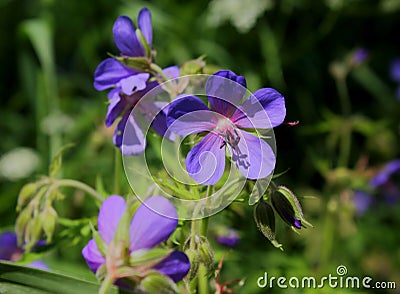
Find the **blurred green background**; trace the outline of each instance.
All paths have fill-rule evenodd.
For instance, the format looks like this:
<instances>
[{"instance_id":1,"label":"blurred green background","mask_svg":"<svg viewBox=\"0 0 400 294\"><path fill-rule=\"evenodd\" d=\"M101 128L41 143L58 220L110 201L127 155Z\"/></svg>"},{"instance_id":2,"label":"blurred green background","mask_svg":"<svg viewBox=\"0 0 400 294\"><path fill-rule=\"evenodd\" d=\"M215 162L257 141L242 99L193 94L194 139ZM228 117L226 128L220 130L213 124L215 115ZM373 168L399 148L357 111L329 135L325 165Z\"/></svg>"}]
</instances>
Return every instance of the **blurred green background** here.
<instances>
[{"instance_id":1,"label":"blurred green background","mask_svg":"<svg viewBox=\"0 0 400 294\"><path fill-rule=\"evenodd\" d=\"M379 199L380 191L372 191L367 182L385 163L399 157L400 101L396 94L399 83L390 79L390 66L394 59L400 57L400 0L279 0L150 1L0 0L0 89L2 105L0 109L0 228L11 228L16 218L15 206L19 189L26 183L47 172L49 161L63 144L72 142L76 146L65 152L62 177L81 180L94 187L100 178L106 191L112 191L114 149L112 143L112 130L105 127L106 93L96 92L93 87L93 72L100 61L108 57L107 53L118 53L112 39L112 24L121 13L136 19L137 12L145 6L151 10L153 21L153 46L157 52L156 62L163 67L182 63L205 53L207 63L245 75L250 90L273 86L286 97L287 121L301 121L296 127L283 125L275 129L278 152L277 172L289 171L275 181L291 188L303 204L306 217L315 225L297 236L281 223L277 227L277 238L284 246L285 252L278 251L258 232L252 216L252 207L234 205L210 222L211 234L213 222L235 227L241 234L241 242L226 258L220 280L247 279L238 293L308 293L316 290L276 289L259 289L255 281L266 272L276 276L322 276L335 273L337 265L346 265L351 276L370 276L377 280L395 281L400 290L400 209L398 204L379 203L362 214L356 212L353 199L355 190L367 191ZM78 271L93 279L85 267L80 252L84 240L67 242L45 258L53 269L76 275ZM60 209L64 217L74 218L95 216L97 207L78 193L72 191ZM361 48L368 52L366 59L358 62L354 54ZM216 243L216 258L220 258L226 249ZM318 293L329 293L339 289L321 289ZM127 182L122 177L121 184L127 189Z\"/></svg>"}]
</instances>

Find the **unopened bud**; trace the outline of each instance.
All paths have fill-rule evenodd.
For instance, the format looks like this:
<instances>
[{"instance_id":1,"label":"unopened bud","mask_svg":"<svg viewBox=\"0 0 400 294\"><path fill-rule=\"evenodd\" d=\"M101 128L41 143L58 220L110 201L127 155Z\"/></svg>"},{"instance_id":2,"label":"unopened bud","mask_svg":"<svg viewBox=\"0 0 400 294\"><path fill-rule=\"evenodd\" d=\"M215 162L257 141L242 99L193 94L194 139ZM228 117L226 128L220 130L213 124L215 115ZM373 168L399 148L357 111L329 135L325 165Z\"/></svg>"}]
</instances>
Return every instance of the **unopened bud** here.
<instances>
[{"instance_id":1,"label":"unopened bud","mask_svg":"<svg viewBox=\"0 0 400 294\"><path fill-rule=\"evenodd\" d=\"M198 252L200 261L210 270L213 270L214 266L214 254L213 250L208 241L206 238L202 238L199 240L198 247Z\"/></svg>"},{"instance_id":2,"label":"unopened bud","mask_svg":"<svg viewBox=\"0 0 400 294\"><path fill-rule=\"evenodd\" d=\"M146 276L141 282L139 286L140 290L144 291L146 293L164 293L169 294L178 293L178 289L176 285L173 281L173 280L157 271L149 271L146 275Z\"/></svg>"},{"instance_id":3,"label":"unopened bud","mask_svg":"<svg viewBox=\"0 0 400 294\"><path fill-rule=\"evenodd\" d=\"M23 238L25 234L26 228L28 223L31 219L32 215L33 206L30 205L24 209L18 216L16 220L15 226L15 230L18 238L18 246L22 246L23 242Z\"/></svg>"},{"instance_id":4,"label":"unopened bud","mask_svg":"<svg viewBox=\"0 0 400 294\"><path fill-rule=\"evenodd\" d=\"M198 253L196 250L192 249L189 249L185 251L185 254L188 256L190 263L191 266L188 275L189 280L191 280L195 278L197 274L200 262L200 258Z\"/></svg>"},{"instance_id":5,"label":"unopened bud","mask_svg":"<svg viewBox=\"0 0 400 294\"><path fill-rule=\"evenodd\" d=\"M183 76L185 75L198 74L202 73L203 69L204 68L206 64L204 60L204 56L202 56L196 59L187 61L188 62L183 63L180 69L181 75Z\"/></svg>"},{"instance_id":6,"label":"unopened bud","mask_svg":"<svg viewBox=\"0 0 400 294\"><path fill-rule=\"evenodd\" d=\"M43 225L39 215L35 217L34 217L32 221L28 222L27 226L26 227L25 239L26 243L24 247L24 248L26 252L30 252L32 249L40 239L41 234L42 230L42 225Z\"/></svg>"},{"instance_id":7,"label":"unopened bud","mask_svg":"<svg viewBox=\"0 0 400 294\"><path fill-rule=\"evenodd\" d=\"M50 243L52 239L54 232L57 220L57 213L54 209L53 207L49 206L42 212L41 216L41 220L43 228L43 230L46 236L46 243Z\"/></svg>"},{"instance_id":8,"label":"unopened bud","mask_svg":"<svg viewBox=\"0 0 400 294\"><path fill-rule=\"evenodd\" d=\"M275 231L275 217L274 212L271 206L266 202L261 197L260 200L257 204L254 209L254 219L259 229L266 238L277 248L283 250L282 244L281 244L276 240Z\"/></svg>"},{"instance_id":9,"label":"unopened bud","mask_svg":"<svg viewBox=\"0 0 400 294\"><path fill-rule=\"evenodd\" d=\"M41 184L40 182L37 182L33 183L29 183L23 186L19 193L18 198L17 211L20 211L22 207L22 206L26 205L27 202L32 199L35 194L37 190Z\"/></svg>"},{"instance_id":10,"label":"unopened bud","mask_svg":"<svg viewBox=\"0 0 400 294\"><path fill-rule=\"evenodd\" d=\"M276 201L276 203L282 207L286 207L285 212L289 211L293 211L293 214L289 215L288 220L290 225L298 229L302 227L313 227L312 224L305 220L300 203L297 198L291 190L284 186L279 186L275 189L277 193L273 193L272 198L271 199ZM291 207L290 209L287 207Z\"/></svg>"}]
</instances>

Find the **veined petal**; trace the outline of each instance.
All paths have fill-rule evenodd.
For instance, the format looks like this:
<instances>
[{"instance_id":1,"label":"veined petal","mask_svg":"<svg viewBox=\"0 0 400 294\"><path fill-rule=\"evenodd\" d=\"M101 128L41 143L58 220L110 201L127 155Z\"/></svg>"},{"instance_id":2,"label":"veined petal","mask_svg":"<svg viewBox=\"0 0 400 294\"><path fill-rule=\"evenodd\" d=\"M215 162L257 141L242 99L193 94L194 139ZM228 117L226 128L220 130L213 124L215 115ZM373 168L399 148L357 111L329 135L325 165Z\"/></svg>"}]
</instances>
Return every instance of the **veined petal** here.
<instances>
[{"instance_id":1,"label":"veined petal","mask_svg":"<svg viewBox=\"0 0 400 294\"><path fill-rule=\"evenodd\" d=\"M124 130L126 125L126 123L129 117L129 111L126 111L118 123L115 129L113 137L113 141L114 145L120 148L121 148L122 144Z\"/></svg>"},{"instance_id":2,"label":"veined petal","mask_svg":"<svg viewBox=\"0 0 400 294\"><path fill-rule=\"evenodd\" d=\"M227 117L231 116L241 102L246 91L246 79L242 76L238 76L231 71L227 70L223 70L216 73L208 78L206 85L206 93L211 106L211 109Z\"/></svg>"},{"instance_id":3,"label":"veined petal","mask_svg":"<svg viewBox=\"0 0 400 294\"><path fill-rule=\"evenodd\" d=\"M143 90L145 89L147 85L146 83L150 76L150 74L146 73L141 73L139 74L132 75L130 76L125 78L120 81L120 85L123 93L127 95L132 95L134 92Z\"/></svg>"},{"instance_id":4,"label":"veined petal","mask_svg":"<svg viewBox=\"0 0 400 294\"><path fill-rule=\"evenodd\" d=\"M225 149L223 146L224 141L220 137L220 136L214 133L209 133L197 144L193 148L188 154L186 160L186 169L190 176L198 183L206 185L212 185L218 182L224 172L225 166Z\"/></svg>"},{"instance_id":5,"label":"veined petal","mask_svg":"<svg viewBox=\"0 0 400 294\"><path fill-rule=\"evenodd\" d=\"M126 123L124 128L120 129L121 135L123 139L121 139L121 150L123 154L127 156L139 154L145 151L146 143L145 134L144 134L138 118L139 113L135 109L127 116Z\"/></svg>"},{"instance_id":6,"label":"veined petal","mask_svg":"<svg viewBox=\"0 0 400 294\"><path fill-rule=\"evenodd\" d=\"M193 96L180 96L170 104L168 108L167 119L167 124L169 131L179 135L185 136L191 134L214 129L217 123L217 117L215 113L209 110L209 109L200 98Z\"/></svg>"},{"instance_id":7,"label":"veined petal","mask_svg":"<svg viewBox=\"0 0 400 294\"><path fill-rule=\"evenodd\" d=\"M126 204L124 199L120 196L116 195L112 195L105 200L102 204L100 210L98 218L98 227L99 233L101 237L106 244L110 243L114 237L114 235L121 217L124 212L126 208Z\"/></svg>"},{"instance_id":8,"label":"veined petal","mask_svg":"<svg viewBox=\"0 0 400 294\"><path fill-rule=\"evenodd\" d=\"M277 91L271 88L263 88L258 90L252 95L246 99L242 105L237 109L231 118L232 121L236 126L244 128L256 128L265 129L275 127L281 124L284 120L286 112L284 97Z\"/></svg>"},{"instance_id":9,"label":"veined petal","mask_svg":"<svg viewBox=\"0 0 400 294\"><path fill-rule=\"evenodd\" d=\"M132 21L129 17L125 16L119 16L115 22L113 27L113 31L114 41L117 47L123 55L132 57L145 56L144 49L137 38L135 31L135 27Z\"/></svg>"},{"instance_id":10,"label":"veined petal","mask_svg":"<svg viewBox=\"0 0 400 294\"><path fill-rule=\"evenodd\" d=\"M125 66L115 59L113 58L108 58L101 62L97 67L94 74L94 85L95 89L100 91L109 88L114 87L120 80L128 77L137 73L136 71L132 69Z\"/></svg>"},{"instance_id":11,"label":"veined petal","mask_svg":"<svg viewBox=\"0 0 400 294\"><path fill-rule=\"evenodd\" d=\"M123 111L127 105L127 104L119 95L115 95L111 100L110 105L109 103L108 108L106 116L106 127L110 127L118 117Z\"/></svg>"},{"instance_id":12,"label":"veined petal","mask_svg":"<svg viewBox=\"0 0 400 294\"><path fill-rule=\"evenodd\" d=\"M168 276L175 282L182 280L186 276L190 269L190 263L189 259L185 253L178 251L174 251L165 259L153 267L153 268L157 270L163 274Z\"/></svg>"},{"instance_id":13,"label":"veined petal","mask_svg":"<svg viewBox=\"0 0 400 294\"><path fill-rule=\"evenodd\" d=\"M152 46L152 28L151 15L150 11L146 8L144 8L140 10L138 17L138 26L150 47Z\"/></svg>"},{"instance_id":14,"label":"veined petal","mask_svg":"<svg viewBox=\"0 0 400 294\"><path fill-rule=\"evenodd\" d=\"M100 252L94 239L91 239L85 247L83 248L82 253L83 257L85 258L86 262L91 270L95 273L99 267L103 264L105 263L105 259Z\"/></svg>"},{"instance_id":15,"label":"veined petal","mask_svg":"<svg viewBox=\"0 0 400 294\"><path fill-rule=\"evenodd\" d=\"M240 139L235 149L228 145L228 146L232 155L232 159L235 163L241 173L248 179L258 179L267 177L274 170L276 161L275 155L270 145L263 140L243 130L237 130L240 137Z\"/></svg>"},{"instance_id":16,"label":"veined petal","mask_svg":"<svg viewBox=\"0 0 400 294\"><path fill-rule=\"evenodd\" d=\"M143 204L140 205L135 214L130 225L130 252L141 249L150 249L164 241L167 240L176 228L178 224L178 216L175 208L166 198L159 196L154 196L145 200Z\"/></svg>"}]
</instances>

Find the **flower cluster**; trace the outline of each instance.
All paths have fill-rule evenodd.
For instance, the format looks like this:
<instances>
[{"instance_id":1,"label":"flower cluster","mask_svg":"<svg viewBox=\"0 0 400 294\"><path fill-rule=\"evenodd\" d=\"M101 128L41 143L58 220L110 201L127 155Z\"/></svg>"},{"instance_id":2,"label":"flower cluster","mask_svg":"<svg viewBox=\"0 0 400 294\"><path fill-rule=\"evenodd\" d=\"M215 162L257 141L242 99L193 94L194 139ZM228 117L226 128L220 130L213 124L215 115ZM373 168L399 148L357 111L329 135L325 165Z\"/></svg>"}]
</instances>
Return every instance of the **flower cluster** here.
<instances>
[{"instance_id":1,"label":"flower cluster","mask_svg":"<svg viewBox=\"0 0 400 294\"><path fill-rule=\"evenodd\" d=\"M190 82L175 80L182 74L201 73L205 62L200 58L186 63L180 67L174 66L163 69L154 62L155 52L152 45L152 28L150 11L145 8L138 13L137 28L127 16L120 16L116 21L113 28L114 41L121 55L108 58L99 64L95 72L94 86L98 91L109 90L108 97L109 102L105 122L108 128L118 120L114 135L114 144L121 149L122 154L128 156L143 153L146 147L146 137L143 119L147 122L156 133L168 139L190 136L201 140L193 145L186 157L186 171L193 180L202 185L212 186L219 182L226 170L226 156L231 161L231 166L246 179L253 180L265 179L272 175L276 161L273 147L259 131L267 132L283 123L286 113L284 97L275 89L263 88L251 93L246 89L246 78L228 70L221 70L209 76L203 76L200 84L205 86L205 97L186 93L184 88L190 88ZM206 237L194 231L187 240L190 244L186 251L190 258L184 253L156 246L167 240L178 225L178 215L172 203L160 196L149 197L132 215L132 206L120 196L114 195L103 201L98 218L98 231L82 251L88 265L103 283L103 288L113 283L125 288L134 288L140 291L154 292L155 288L151 281L163 281L162 285L169 285L171 292L175 291L174 285L187 275L189 282L196 275L200 262L210 270L214 267L214 255ZM271 196L273 206L283 220L298 229L308 224L304 219L300 207L287 188L279 192L285 196ZM217 241L229 247L235 246L239 240L239 234L231 229L227 234L215 237ZM161 101L156 94L160 91L170 96L168 101ZM262 220L255 218L259 228ZM265 203L261 198L259 208ZM181 249L185 249L186 243L182 243ZM202 189L199 184L196 189Z\"/></svg>"},{"instance_id":2,"label":"flower cluster","mask_svg":"<svg viewBox=\"0 0 400 294\"><path fill-rule=\"evenodd\" d=\"M120 16L116 21L113 28L114 42L121 53L121 57L108 58L101 62L95 70L94 79L94 88L100 91L110 89L108 95L109 103L105 121L108 128L121 116L121 118L116 127L113 140L115 145L120 148L124 155L132 155L142 153L145 148L145 136L139 122L139 116L144 115L147 119L156 116L152 124L153 129L162 136L165 134L166 129L165 118L165 114L162 110L163 106L155 102L151 102L140 104L140 107L134 108L143 96L158 85L158 81L151 79L152 55L152 32L151 15L148 9L144 8L139 12L138 21L138 28L136 29L131 19L126 16ZM162 74L171 78L179 76L179 68L174 66L165 69ZM123 134L127 124L131 125L132 130L136 133L130 136L131 140L125 140L123 145ZM136 114L130 115L131 111L135 108Z\"/></svg>"}]
</instances>

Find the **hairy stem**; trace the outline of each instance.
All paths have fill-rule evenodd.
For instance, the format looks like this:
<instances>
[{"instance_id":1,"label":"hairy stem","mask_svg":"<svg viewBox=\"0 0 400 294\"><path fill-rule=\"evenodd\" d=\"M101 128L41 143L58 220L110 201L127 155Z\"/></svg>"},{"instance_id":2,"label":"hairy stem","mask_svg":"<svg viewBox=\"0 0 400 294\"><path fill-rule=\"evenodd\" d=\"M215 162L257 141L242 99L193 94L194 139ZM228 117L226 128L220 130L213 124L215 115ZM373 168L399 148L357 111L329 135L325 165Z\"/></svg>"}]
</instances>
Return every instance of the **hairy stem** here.
<instances>
[{"instance_id":1,"label":"hairy stem","mask_svg":"<svg viewBox=\"0 0 400 294\"><path fill-rule=\"evenodd\" d=\"M80 182L76 180L68 179L62 179L60 180L56 180L54 184L54 185L59 186L68 187L72 187L80 190L85 192L96 200L101 202L103 201L103 197L95 190L91 187L84 183Z\"/></svg>"}]
</instances>

